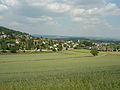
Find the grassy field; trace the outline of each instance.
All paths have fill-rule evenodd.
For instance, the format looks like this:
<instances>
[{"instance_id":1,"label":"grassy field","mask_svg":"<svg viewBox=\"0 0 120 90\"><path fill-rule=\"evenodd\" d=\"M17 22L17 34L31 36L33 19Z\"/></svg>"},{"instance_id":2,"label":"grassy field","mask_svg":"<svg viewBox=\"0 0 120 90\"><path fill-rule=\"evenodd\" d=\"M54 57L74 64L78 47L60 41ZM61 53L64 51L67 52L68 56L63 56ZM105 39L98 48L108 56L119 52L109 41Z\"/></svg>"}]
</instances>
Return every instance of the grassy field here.
<instances>
[{"instance_id":1,"label":"grassy field","mask_svg":"<svg viewBox=\"0 0 120 90\"><path fill-rule=\"evenodd\" d=\"M90 54L88 50L72 50L70 51L65 51L53 53L23 54L18 54L4 55L0 55L0 90L120 90L120 53L100 53L98 57L94 57Z\"/></svg>"}]
</instances>

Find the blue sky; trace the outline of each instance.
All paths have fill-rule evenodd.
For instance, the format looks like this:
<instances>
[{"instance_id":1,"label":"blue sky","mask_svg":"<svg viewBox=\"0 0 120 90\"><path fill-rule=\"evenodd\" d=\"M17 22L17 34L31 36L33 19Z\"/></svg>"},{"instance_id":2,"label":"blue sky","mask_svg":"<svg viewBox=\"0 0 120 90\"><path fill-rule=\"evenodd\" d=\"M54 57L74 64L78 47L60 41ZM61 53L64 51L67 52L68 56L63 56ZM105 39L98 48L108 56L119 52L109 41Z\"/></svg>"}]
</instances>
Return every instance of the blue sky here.
<instances>
[{"instance_id":1,"label":"blue sky","mask_svg":"<svg viewBox=\"0 0 120 90\"><path fill-rule=\"evenodd\" d=\"M20 31L27 32L33 34L38 34L43 35L41 34L50 35L60 35L71 36L90 37L94 37L113 38L120 39L120 0L0 0L0 24L1 26L5 26L9 28L16 29Z\"/></svg>"}]
</instances>

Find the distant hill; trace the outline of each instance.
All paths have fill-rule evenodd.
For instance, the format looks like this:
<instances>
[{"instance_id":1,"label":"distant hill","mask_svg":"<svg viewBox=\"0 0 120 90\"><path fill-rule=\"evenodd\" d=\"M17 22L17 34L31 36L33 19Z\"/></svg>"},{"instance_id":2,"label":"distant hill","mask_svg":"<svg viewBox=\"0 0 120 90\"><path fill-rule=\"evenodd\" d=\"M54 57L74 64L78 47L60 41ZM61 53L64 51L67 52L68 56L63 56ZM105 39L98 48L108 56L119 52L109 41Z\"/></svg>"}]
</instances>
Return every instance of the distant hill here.
<instances>
[{"instance_id":1,"label":"distant hill","mask_svg":"<svg viewBox=\"0 0 120 90\"><path fill-rule=\"evenodd\" d=\"M49 38L54 39L58 39L71 40L89 40L89 38L81 37L68 36L64 36L56 35L42 35L34 34L31 36L40 37Z\"/></svg>"},{"instance_id":2,"label":"distant hill","mask_svg":"<svg viewBox=\"0 0 120 90\"><path fill-rule=\"evenodd\" d=\"M23 38L24 35L26 37L27 35L28 38L33 37L39 37L48 38L60 40L89 40L97 42L120 42L120 40L108 38L104 38L92 37L82 37L68 36L53 35L42 35L36 34L30 35L27 33L22 32L10 29L6 28L7 27L0 26L0 38L2 38L4 34L4 37L7 37L11 39L11 38L14 39L19 38Z\"/></svg>"},{"instance_id":3,"label":"distant hill","mask_svg":"<svg viewBox=\"0 0 120 90\"><path fill-rule=\"evenodd\" d=\"M31 36L39 37L48 38L60 40L62 39L63 40L89 40L97 42L120 42L120 40L111 38L107 38L93 37L79 37L71 36L67 36L53 35L44 35L34 34Z\"/></svg>"},{"instance_id":4,"label":"distant hill","mask_svg":"<svg viewBox=\"0 0 120 90\"><path fill-rule=\"evenodd\" d=\"M69 38L68 36L64 36L54 35L44 35L34 34L31 36L40 37L47 38L56 39Z\"/></svg>"}]
</instances>

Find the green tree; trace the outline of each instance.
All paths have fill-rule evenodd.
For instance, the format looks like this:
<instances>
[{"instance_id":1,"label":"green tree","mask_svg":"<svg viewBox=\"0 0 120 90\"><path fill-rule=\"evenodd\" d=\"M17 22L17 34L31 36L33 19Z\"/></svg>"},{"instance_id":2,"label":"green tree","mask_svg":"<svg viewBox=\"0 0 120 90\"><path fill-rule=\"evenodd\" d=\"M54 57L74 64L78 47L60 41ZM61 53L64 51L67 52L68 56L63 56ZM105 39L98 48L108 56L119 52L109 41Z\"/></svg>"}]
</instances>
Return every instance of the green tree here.
<instances>
[{"instance_id":1,"label":"green tree","mask_svg":"<svg viewBox=\"0 0 120 90\"><path fill-rule=\"evenodd\" d=\"M61 43L60 45L59 43L58 47L58 51L62 51L63 48Z\"/></svg>"},{"instance_id":2,"label":"green tree","mask_svg":"<svg viewBox=\"0 0 120 90\"><path fill-rule=\"evenodd\" d=\"M85 40L85 41L80 42L86 46L93 46L92 42L90 41Z\"/></svg>"},{"instance_id":3,"label":"green tree","mask_svg":"<svg viewBox=\"0 0 120 90\"><path fill-rule=\"evenodd\" d=\"M9 49L8 48L7 44L3 42L1 45L2 52L5 53L7 52L5 51Z\"/></svg>"},{"instance_id":4,"label":"green tree","mask_svg":"<svg viewBox=\"0 0 120 90\"><path fill-rule=\"evenodd\" d=\"M17 53L17 47L11 47L10 50L11 53Z\"/></svg>"},{"instance_id":5,"label":"green tree","mask_svg":"<svg viewBox=\"0 0 120 90\"><path fill-rule=\"evenodd\" d=\"M97 56L99 52L98 51L97 49L91 49L90 53L94 56Z\"/></svg>"},{"instance_id":6,"label":"green tree","mask_svg":"<svg viewBox=\"0 0 120 90\"><path fill-rule=\"evenodd\" d=\"M58 50L55 48L53 48L52 51L56 52Z\"/></svg>"}]
</instances>

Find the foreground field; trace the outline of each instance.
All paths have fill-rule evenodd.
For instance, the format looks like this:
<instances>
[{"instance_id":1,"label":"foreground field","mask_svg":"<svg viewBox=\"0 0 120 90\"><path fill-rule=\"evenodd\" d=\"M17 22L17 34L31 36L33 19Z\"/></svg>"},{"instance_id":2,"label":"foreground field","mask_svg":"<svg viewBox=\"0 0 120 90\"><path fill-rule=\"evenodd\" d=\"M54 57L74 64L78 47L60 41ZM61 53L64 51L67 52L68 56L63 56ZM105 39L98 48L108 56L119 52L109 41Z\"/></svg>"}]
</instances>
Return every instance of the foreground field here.
<instances>
[{"instance_id":1,"label":"foreground field","mask_svg":"<svg viewBox=\"0 0 120 90\"><path fill-rule=\"evenodd\" d=\"M0 55L0 90L120 90L120 55L119 53L115 54L109 53L101 53L99 56L95 57L91 56L87 50L73 50L71 51L64 51L56 53L52 53L28 54L22 54L4 55Z\"/></svg>"}]
</instances>

